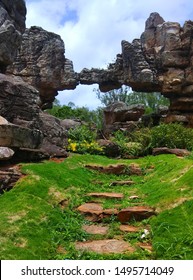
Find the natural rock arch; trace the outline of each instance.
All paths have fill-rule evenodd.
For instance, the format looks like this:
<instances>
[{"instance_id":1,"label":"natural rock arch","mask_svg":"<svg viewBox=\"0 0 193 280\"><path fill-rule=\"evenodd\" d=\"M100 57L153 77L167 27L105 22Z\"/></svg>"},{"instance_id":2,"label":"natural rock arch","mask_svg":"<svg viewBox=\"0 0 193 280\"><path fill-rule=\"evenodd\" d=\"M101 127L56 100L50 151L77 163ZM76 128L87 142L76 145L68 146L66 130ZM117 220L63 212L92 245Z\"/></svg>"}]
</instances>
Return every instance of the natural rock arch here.
<instances>
[{"instance_id":1,"label":"natural rock arch","mask_svg":"<svg viewBox=\"0 0 193 280\"><path fill-rule=\"evenodd\" d=\"M182 121L193 128L193 46L192 42L193 34L193 21L186 21L182 28L179 23L164 22L158 13L152 13L146 22L145 30L139 39L135 39L132 43L122 40L122 53L117 55L116 62L109 65L106 70L92 69L84 69L79 73L74 72L72 62L65 57L65 49L64 44L60 36L37 27L25 28L26 9L24 0L0 0L0 115L8 120L8 124L0 123L1 130L9 129L10 136L6 132L7 146L13 148L20 158L23 154L27 159L53 156L67 156L64 146L67 137L65 124L60 120L44 113L42 109L50 105L57 94L57 90L74 89L79 84L92 84L97 83L102 91L118 88L122 85L129 85L133 90L138 91L160 92L170 99L170 107L166 121ZM0 147L5 144L5 137L0 134ZM34 135L34 143L28 142L28 136L31 140ZM12 136L15 141L10 141Z\"/></svg>"},{"instance_id":2,"label":"natural rock arch","mask_svg":"<svg viewBox=\"0 0 193 280\"><path fill-rule=\"evenodd\" d=\"M34 86L39 90L41 98L43 104L52 102L58 90L73 89L79 84L99 84L100 90L105 92L125 85L129 86L136 91L155 92L160 92L170 100L170 107L168 116L165 121L181 121L193 127L193 98L192 94L193 90L193 46L192 42L193 26L193 21L186 21L182 27L177 22L165 22L163 18L157 13L151 13L145 24L145 30L139 39L134 39L132 43L126 41L122 41L122 53L117 55L116 62L109 65L108 69L104 70L94 68L90 69L84 69L79 73L74 72L72 62L64 56L64 44L59 35L48 32L38 27L33 27L25 31L20 51L13 65L6 71L22 77L26 81Z\"/></svg>"}]
</instances>

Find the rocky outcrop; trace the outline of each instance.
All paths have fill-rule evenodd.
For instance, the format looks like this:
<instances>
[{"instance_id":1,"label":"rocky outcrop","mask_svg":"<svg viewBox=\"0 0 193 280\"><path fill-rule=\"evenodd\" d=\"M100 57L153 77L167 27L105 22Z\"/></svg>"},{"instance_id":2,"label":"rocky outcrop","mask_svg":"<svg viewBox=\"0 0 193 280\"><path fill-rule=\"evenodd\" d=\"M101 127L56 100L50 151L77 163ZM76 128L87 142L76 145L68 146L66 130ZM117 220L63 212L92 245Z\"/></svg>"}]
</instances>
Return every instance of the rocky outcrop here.
<instances>
[{"instance_id":1,"label":"rocky outcrop","mask_svg":"<svg viewBox=\"0 0 193 280\"><path fill-rule=\"evenodd\" d=\"M22 39L22 43L18 52L15 60L13 64L7 69L7 73L11 73L18 76L22 77L24 81L35 87L39 92L41 100L41 107L45 109L50 107L56 95L58 94L57 91L67 89L74 89L78 83L76 75L73 69L73 65L71 61L65 57L64 53L65 53L64 43L59 35L49 32L39 27L34 26L29 29L26 29L23 35Z\"/></svg>"},{"instance_id":2,"label":"rocky outcrop","mask_svg":"<svg viewBox=\"0 0 193 280\"><path fill-rule=\"evenodd\" d=\"M41 97L44 88L48 95L43 103L49 101L49 86L52 93L62 85L62 88L67 81L67 87L70 87L69 83L73 84L72 78L69 73L73 65L64 56L64 44L59 36L45 31L40 28L34 28L27 30L22 38L22 34L25 30L25 18L26 12L25 1L21 0L13 1L0 0L0 82L0 143L1 151L4 151L4 160L8 158L5 154L8 147L13 148L14 159L26 160L41 159L45 157L56 156L61 156L65 157L68 155L63 147L66 137L66 131L59 120L42 112L41 108L42 104ZM12 74L12 64L19 71L23 70L21 77ZM26 49L22 52L22 41L27 42ZM21 59L19 64L16 55L20 49Z\"/></svg>"},{"instance_id":3,"label":"rocky outcrop","mask_svg":"<svg viewBox=\"0 0 193 280\"><path fill-rule=\"evenodd\" d=\"M0 146L16 148L21 148L20 153L16 152L14 156L20 159L35 159L52 156L62 156L66 158L67 154L63 147L66 139L66 132L65 127L63 127L60 120L42 112L39 106L39 95L37 90L23 81L22 78L11 75L0 74L0 114L4 117L0 119Z\"/></svg>"},{"instance_id":4,"label":"rocky outcrop","mask_svg":"<svg viewBox=\"0 0 193 280\"><path fill-rule=\"evenodd\" d=\"M122 41L122 53L117 55L115 63L110 64L107 70L89 69L83 69L79 76L80 83L87 84L98 83L101 91L108 91L119 87L124 84L130 86L134 91L156 92L160 92L170 100L170 107L166 121L171 122L179 120L190 126L193 126L193 116L192 112L193 106L193 99L192 95L193 89L193 46L192 41L193 21L186 21L182 27L177 22L165 22L161 16L157 13L152 13L146 22L144 31L139 39L135 39L132 43L126 41Z\"/></svg>"},{"instance_id":5,"label":"rocky outcrop","mask_svg":"<svg viewBox=\"0 0 193 280\"><path fill-rule=\"evenodd\" d=\"M6 66L13 62L16 54L17 50L21 43L21 36L25 29L25 24L26 12L25 1L23 0L1 0L0 3L0 72L4 72L6 68Z\"/></svg>"},{"instance_id":6,"label":"rocky outcrop","mask_svg":"<svg viewBox=\"0 0 193 280\"><path fill-rule=\"evenodd\" d=\"M79 84L91 84L98 83L101 91L107 91L121 87L121 85L129 85L134 91L155 92L160 92L166 97L170 99L170 108L166 120L167 122L180 121L190 126L193 126L193 117L192 113L193 103L192 90L193 92L193 74L192 76L193 63L192 55L193 51L192 43L193 21L186 21L182 28L179 23L173 22L165 22L163 18L157 13L151 13L145 24L145 30L139 39L134 39L132 44L124 39L121 44L122 48L122 53L117 55L115 63L110 63L108 69L99 69L93 68L89 70L85 68L79 73L74 73L72 63L64 56L64 45L61 39L58 35L48 32L38 27L32 27L26 30L23 36L22 44L14 63L7 71L21 77L40 91L41 103L42 108L49 107L55 96L58 90L71 89L75 88Z\"/></svg>"},{"instance_id":7,"label":"rocky outcrop","mask_svg":"<svg viewBox=\"0 0 193 280\"><path fill-rule=\"evenodd\" d=\"M106 107L103 112L104 113L104 117L103 132L105 136L109 136L112 132L119 130L130 132L135 128L137 127L139 119L141 118L145 111L144 106L139 104L140 105L134 105L128 106L123 102L116 102Z\"/></svg>"}]
</instances>

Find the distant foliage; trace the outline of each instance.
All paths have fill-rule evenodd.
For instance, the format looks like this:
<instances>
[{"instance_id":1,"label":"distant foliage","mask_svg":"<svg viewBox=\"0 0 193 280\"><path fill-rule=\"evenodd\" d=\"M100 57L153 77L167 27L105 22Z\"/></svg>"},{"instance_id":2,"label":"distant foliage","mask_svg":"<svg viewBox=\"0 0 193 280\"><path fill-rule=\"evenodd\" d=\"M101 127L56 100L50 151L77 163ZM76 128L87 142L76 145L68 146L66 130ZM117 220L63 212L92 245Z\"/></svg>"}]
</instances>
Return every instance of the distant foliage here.
<instances>
[{"instance_id":1,"label":"distant foliage","mask_svg":"<svg viewBox=\"0 0 193 280\"><path fill-rule=\"evenodd\" d=\"M101 102L103 105L107 106L117 101L121 101L128 105L139 104L144 104L146 112L147 113L155 112L159 105L169 106L169 100L161 95L161 94L156 92L152 93L140 92L131 92L130 88L126 86L125 86L121 88L116 90L112 90L108 92L104 93L97 89L93 90L96 92L97 97Z\"/></svg>"},{"instance_id":2,"label":"distant foliage","mask_svg":"<svg viewBox=\"0 0 193 280\"><path fill-rule=\"evenodd\" d=\"M76 107L74 103L70 102L68 103L70 104L66 105L61 106L57 101L53 104L53 108L48 110L47 112L52 115L58 118L63 119L78 119L82 121L84 121L91 124L95 124L97 128L101 129L102 125L102 110L103 109L99 108L95 110L89 110L89 108L85 107Z\"/></svg>"}]
</instances>

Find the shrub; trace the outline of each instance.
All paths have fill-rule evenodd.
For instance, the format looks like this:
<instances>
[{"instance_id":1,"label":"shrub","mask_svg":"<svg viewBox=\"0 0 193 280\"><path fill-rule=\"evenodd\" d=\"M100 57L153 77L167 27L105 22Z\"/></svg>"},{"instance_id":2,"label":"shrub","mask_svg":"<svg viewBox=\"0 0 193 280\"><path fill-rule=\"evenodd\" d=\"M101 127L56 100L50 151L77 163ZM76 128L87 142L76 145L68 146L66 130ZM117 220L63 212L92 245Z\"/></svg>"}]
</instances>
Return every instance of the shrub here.
<instances>
[{"instance_id":1,"label":"shrub","mask_svg":"<svg viewBox=\"0 0 193 280\"><path fill-rule=\"evenodd\" d=\"M82 125L73 129L70 129L68 133L68 138L69 136L67 150L73 152L81 153L81 154L85 153L96 154L103 154L103 148L99 146L99 145L96 141L96 135L97 135L96 131L94 131L90 129L86 125Z\"/></svg>"},{"instance_id":2,"label":"shrub","mask_svg":"<svg viewBox=\"0 0 193 280\"><path fill-rule=\"evenodd\" d=\"M116 143L119 147L120 151L120 154L123 158L127 158L133 156L138 156L142 154L143 152L143 146L139 141L135 141L135 139L127 136L124 132L120 131L118 131L114 133L114 138L113 136L112 141Z\"/></svg>"},{"instance_id":3,"label":"shrub","mask_svg":"<svg viewBox=\"0 0 193 280\"><path fill-rule=\"evenodd\" d=\"M151 129L151 146L152 148L161 147L176 148L187 149L191 151L193 148L193 129L189 128L186 128L182 125L177 123L173 123L169 124L162 124L158 126Z\"/></svg>"},{"instance_id":4,"label":"shrub","mask_svg":"<svg viewBox=\"0 0 193 280\"><path fill-rule=\"evenodd\" d=\"M96 135L97 135L96 131L93 131L92 129L85 125L81 125L74 128L71 128L68 132L68 138L74 141L81 142L85 141L90 142L91 142L96 139Z\"/></svg>"}]
</instances>

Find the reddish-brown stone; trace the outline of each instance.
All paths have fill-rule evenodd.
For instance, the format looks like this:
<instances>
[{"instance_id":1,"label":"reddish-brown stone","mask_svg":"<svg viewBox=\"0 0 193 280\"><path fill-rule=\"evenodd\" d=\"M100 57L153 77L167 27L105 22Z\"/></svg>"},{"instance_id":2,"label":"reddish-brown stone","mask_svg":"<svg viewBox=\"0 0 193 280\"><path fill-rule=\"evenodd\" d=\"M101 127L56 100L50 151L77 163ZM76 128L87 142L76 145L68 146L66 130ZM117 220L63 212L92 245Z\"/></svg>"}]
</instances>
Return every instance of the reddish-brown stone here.
<instances>
[{"instance_id":1,"label":"reddish-brown stone","mask_svg":"<svg viewBox=\"0 0 193 280\"><path fill-rule=\"evenodd\" d=\"M124 232L128 232L135 233L141 231L141 228L139 227L128 225L120 225L120 230Z\"/></svg>"},{"instance_id":2,"label":"reddish-brown stone","mask_svg":"<svg viewBox=\"0 0 193 280\"><path fill-rule=\"evenodd\" d=\"M108 233L109 227L105 226L93 225L84 225L83 228L83 230L90 234L97 234L104 235Z\"/></svg>"},{"instance_id":3,"label":"reddish-brown stone","mask_svg":"<svg viewBox=\"0 0 193 280\"><path fill-rule=\"evenodd\" d=\"M103 212L103 208L100 204L94 203L86 203L82 205L77 208L79 212L80 211L82 213L87 213L96 214L98 215L102 213Z\"/></svg>"},{"instance_id":4,"label":"reddish-brown stone","mask_svg":"<svg viewBox=\"0 0 193 280\"><path fill-rule=\"evenodd\" d=\"M118 218L121 223L126 223L131 220L133 219L137 221L142 221L140 220L146 219L156 214L155 210L149 207L143 206L135 206L133 207L129 207L121 210L118 214Z\"/></svg>"},{"instance_id":5,"label":"reddish-brown stone","mask_svg":"<svg viewBox=\"0 0 193 280\"><path fill-rule=\"evenodd\" d=\"M121 253L132 253L134 252L134 248L132 248L130 244L125 241L121 240L112 239L109 239L105 240L99 240L83 242L76 242L75 247L78 250L82 250L91 251L102 254Z\"/></svg>"},{"instance_id":6,"label":"reddish-brown stone","mask_svg":"<svg viewBox=\"0 0 193 280\"><path fill-rule=\"evenodd\" d=\"M124 174L125 172L125 168L126 170L127 165L123 164L117 164L115 165L102 166L100 165L86 165L85 167L89 169L97 171L102 173L109 174L113 174L117 175Z\"/></svg>"},{"instance_id":7,"label":"reddish-brown stone","mask_svg":"<svg viewBox=\"0 0 193 280\"><path fill-rule=\"evenodd\" d=\"M120 186L118 185L123 186L129 186L134 184L135 182L131 180L126 180L124 181L114 181L109 185L112 186Z\"/></svg>"},{"instance_id":8,"label":"reddish-brown stone","mask_svg":"<svg viewBox=\"0 0 193 280\"><path fill-rule=\"evenodd\" d=\"M86 195L89 196L100 198L113 198L120 199L124 198L124 195L120 193L111 193L106 192L102 193L90 193Z\"/></svg>"}]
</instances>

